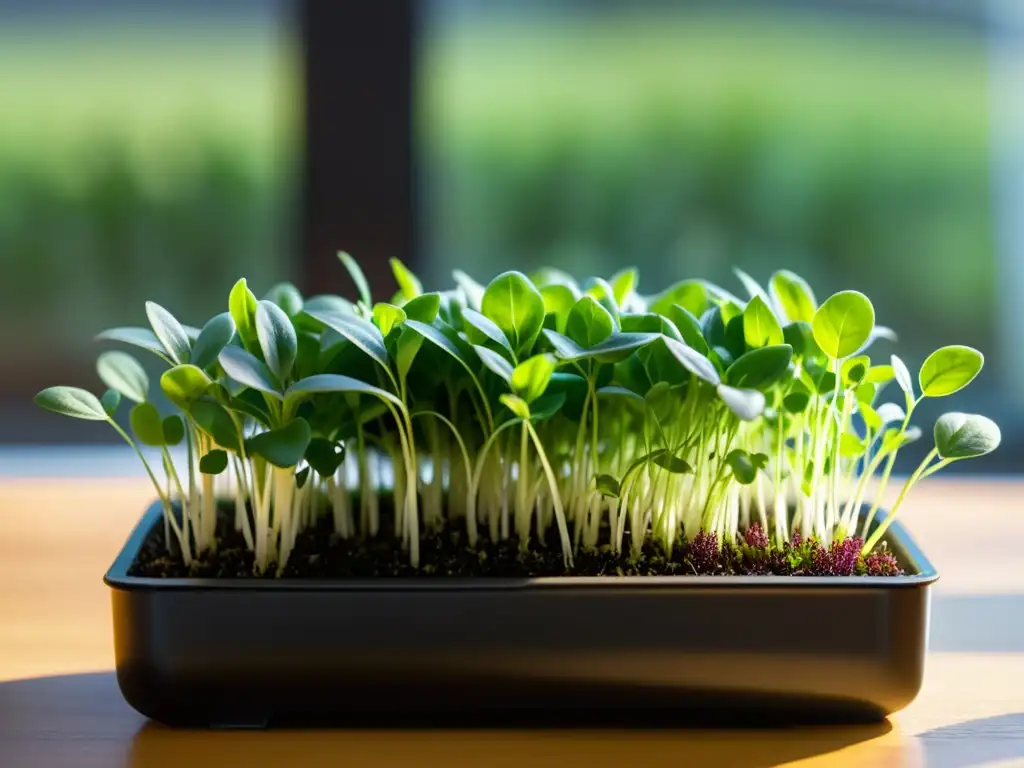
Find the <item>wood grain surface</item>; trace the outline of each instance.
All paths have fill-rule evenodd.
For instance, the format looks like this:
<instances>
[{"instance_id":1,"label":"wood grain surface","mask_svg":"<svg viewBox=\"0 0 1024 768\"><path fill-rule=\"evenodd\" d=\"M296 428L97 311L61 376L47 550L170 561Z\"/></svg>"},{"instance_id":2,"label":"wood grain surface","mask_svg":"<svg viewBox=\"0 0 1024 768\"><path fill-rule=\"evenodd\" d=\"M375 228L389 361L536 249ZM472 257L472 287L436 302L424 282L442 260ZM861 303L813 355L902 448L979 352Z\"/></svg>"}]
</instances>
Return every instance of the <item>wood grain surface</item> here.
<instances>
[{"instance_id":1,"label":"wood grain surface","mask_svg":"<svg viewBox=\"0 0 1024 768\"><path fill-rule=\"evenodd\" d=\"M149 723L123 703L114 680L109 595L100 579L152 494L144 483L136 480L0 479L0 768L208 766L623 766L666 765L721 766L831 765L850 766L1024 766L1024 481L936 479L917 489L904 511L905 522L941 573L934 601L931 647L923 692L911 706L880 725L759 730L665 728L651 729L458 729L371 729L235 731L175 731Z\"/></svg>"}]
</instances>

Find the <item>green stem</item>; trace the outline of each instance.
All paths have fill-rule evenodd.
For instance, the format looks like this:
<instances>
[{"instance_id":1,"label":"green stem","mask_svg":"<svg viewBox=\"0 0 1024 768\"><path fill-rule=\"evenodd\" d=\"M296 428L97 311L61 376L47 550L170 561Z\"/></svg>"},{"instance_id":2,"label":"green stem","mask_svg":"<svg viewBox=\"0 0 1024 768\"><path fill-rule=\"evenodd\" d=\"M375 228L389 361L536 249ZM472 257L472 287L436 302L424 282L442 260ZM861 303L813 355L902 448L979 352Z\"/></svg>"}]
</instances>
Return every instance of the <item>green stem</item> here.
<instances>
[{"instance_id":1,"label":"green stem","mask_svg":"<svg viewBox=\"0 0 1024 768\"><path fill-rule=\"evenodd\" d=\"M918 481L925 471L928 465L938 454L937 449L933 448L906 482L901 490L897 499L884 520L878 526L873 534L867 540L861 550L861 555L867 555L881 539L894 520L898 511L911 487Z\"/></svg>"}]
</instances>

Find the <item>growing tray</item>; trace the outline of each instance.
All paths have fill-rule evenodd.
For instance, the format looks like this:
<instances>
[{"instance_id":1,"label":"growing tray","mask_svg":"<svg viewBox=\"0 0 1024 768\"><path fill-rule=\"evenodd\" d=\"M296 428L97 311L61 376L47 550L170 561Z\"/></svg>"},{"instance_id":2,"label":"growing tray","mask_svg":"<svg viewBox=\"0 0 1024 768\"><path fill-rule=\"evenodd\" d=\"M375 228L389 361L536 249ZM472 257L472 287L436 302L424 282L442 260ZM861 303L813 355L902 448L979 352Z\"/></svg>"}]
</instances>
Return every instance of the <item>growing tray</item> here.
<instances>
[{"instance_id":1,"label":"growing tray","mask_svg":"<svg viewBox=\"0 0 1024 768\"><path fill-rule=\"evenodd\" d=\"M897 522L888 530L888 544L908 575L897 577L565 577L526 579L395 579L361 580L153 579L127 575L149 531L162 522L159 504L146 511L104 579L112 594L117 679L126 701L142 714L168 724L259 727L278 719L396 722L396 718L503 718L540 715L608 719L661 717L683 725L695 718L851 722L878 720L911 702L922 682L928 632L930 588L938 573Z\"/></svg>"}]
</instances>

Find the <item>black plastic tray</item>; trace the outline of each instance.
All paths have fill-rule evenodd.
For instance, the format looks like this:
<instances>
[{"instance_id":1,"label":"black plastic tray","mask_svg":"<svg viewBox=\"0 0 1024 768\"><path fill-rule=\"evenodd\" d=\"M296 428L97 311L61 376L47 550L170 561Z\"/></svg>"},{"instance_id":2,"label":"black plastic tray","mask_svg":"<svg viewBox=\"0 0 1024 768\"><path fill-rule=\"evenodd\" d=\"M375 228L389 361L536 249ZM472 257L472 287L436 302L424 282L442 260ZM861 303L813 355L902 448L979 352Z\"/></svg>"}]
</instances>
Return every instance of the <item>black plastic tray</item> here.
<instances>
[{"instance_id":1,"label":"black plastic tray","mask_svg":"<svg viewBox=\"0 0 1024 768\"><path fill-rule=\"evenodd\" d=\"M146 716L170 724L257 727L279 718L395 723L404 718L502 718L554 712L575 718L667 717L679 724L707 718L850 722L878 720L910 703L921 686L926 651L930 589L938 574L898 522L889 529L888 544L909 575L898 577L567 577L528 579L421 579L339 580L155 579L128 576L128 571L148 532L161 522L159 504L148 509L104 579L112 593L117 680L128 703Z\"/></svg>"}]
</instances>

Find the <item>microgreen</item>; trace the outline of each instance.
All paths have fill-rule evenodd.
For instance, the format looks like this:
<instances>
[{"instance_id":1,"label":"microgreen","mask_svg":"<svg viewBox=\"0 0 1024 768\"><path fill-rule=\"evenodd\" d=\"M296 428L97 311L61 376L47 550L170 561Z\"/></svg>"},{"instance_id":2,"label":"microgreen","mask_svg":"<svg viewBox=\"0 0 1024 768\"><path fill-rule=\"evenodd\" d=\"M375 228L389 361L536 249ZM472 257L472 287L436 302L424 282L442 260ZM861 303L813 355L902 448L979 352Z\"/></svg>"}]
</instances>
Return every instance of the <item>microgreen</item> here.
<instances>
[{"instance_id":1,"label":"microgreen","mask_svg":"<svg viewBox=\"0 0 1024 768\"><path fill-rule=\"evenodd\" d=\"M764 547L766 557L814 560L814 572L849 573L890 556L876 548L914 485L950 463L992 452L1001 440L998 427L983 416L949 412L933 426L934 447L906 482L884 522L872 528L877 501L864 513L869 485L884 493L899 450L924 435L910 420L921 399L954 395L980 374L983 355L966 346L942 347L927 358L915 378L899 356L871 360L872 342L896 336L876 323L872 303L858 291L842 291L818 303L807 281L785 270L773 274L766 289L737 269L748 302L705 280L683 280L649 299L639 293L636 269L578 282L558 270L503 273L484 285L457 271L453 290L426 293L417 277L397 259L390 262L398 288L391 301L372 304L371 288L355 259L341 253L357 296L303 296L290 283L277 284L259 301L243 278L228 292L225 310L195 329L152 302L144 308L150 327L114 328L96 337L151 352L160 364L159 385L175 412L163 415L150 400L150 379L142 365L124 350L103 351L97 362L103 397L72 387L51 387L35 397L40 406L74 418L107 422L136 450L163 506L165 523L186 565L217 547L217 497L234 497L234 525L252 549L255 571L284 570L299 535L326 513L340 538L392 536L416 567L423 533L459 526L473 548L484 531L492 543L514 538L521 550L557 539L567 570L578 552L606 545L622 558L638 556L649 543L699 562L716 563L721 547ZM393 499L394 520L381 525L381 493ZM879 401L893 379L903 403ZM138 445L160 451L160 466L151 466ZM168 446L185 445L186 463L172 461ZM116 419L126 405L128 430Z\"/></svg>"}]
</instances>

